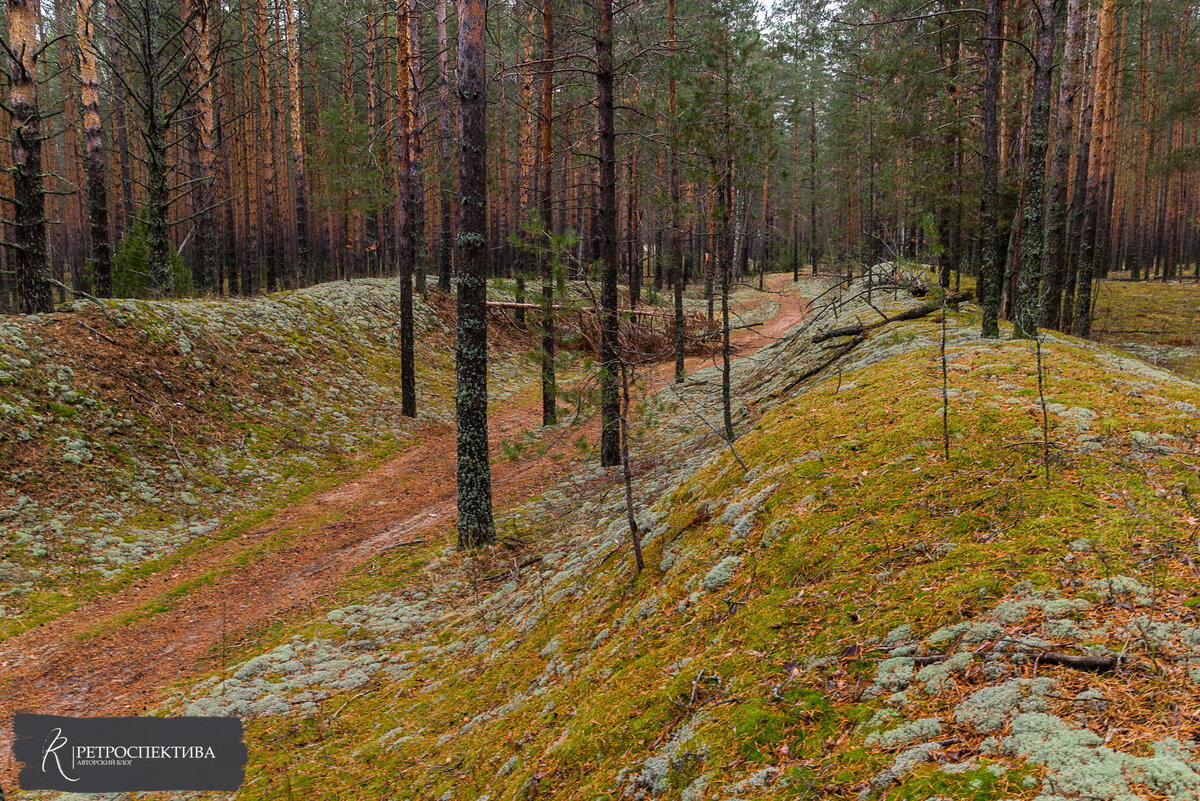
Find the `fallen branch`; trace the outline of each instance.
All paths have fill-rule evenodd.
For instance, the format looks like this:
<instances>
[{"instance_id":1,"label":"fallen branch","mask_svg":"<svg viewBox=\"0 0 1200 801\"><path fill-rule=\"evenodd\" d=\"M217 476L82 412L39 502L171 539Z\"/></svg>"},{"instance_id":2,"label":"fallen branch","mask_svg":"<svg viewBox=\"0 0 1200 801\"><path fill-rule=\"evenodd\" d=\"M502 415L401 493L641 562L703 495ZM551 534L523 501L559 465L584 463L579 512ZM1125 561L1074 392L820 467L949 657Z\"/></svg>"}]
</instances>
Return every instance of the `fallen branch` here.
<instances>
[{"instance_id":1,"label":"fallen branch","mask_svg":"<svg viewBox=\"0 0 1200 801\"><path fill-rule=\"evenodd\" d=\"M1096 335L1105 334L1133 334L1156 335L1166 335L1165 325L1163 328L1158 330L1142 329L1112 329L1106 328L1095 331Z\"/></svg>"},{"instance_id":2,"label":"fallen branch","mask_svg":"<svg viewBox=\"0 0 1200 801\"><path fill-rule=\"evenodd\" d=\"M1108 657L1104 656L1084 656L1053 652L1044 652L1033 656L1030 659L1036 664L1068 667L1080 670L1096 672L1108 672L1120 667L1124 660L1117 656Z\"/></svg>"},{"instance_id":3,"label":"fallen branch","mask_svg":"<svg viewBox=\"0 0 1200 801\"><path fill-rule=\"evenodd\" d=\"M881 320L870 324L859 324L841 327L813 336L812 343L819 343L843 336L860 335L893 322L919 319L942 309L944 304L940 300L927 302L900 313L892 317L885 317ZM948 295L945 299L945 304L950 305L969 300L972 296L969 291Z\"/></svg>"},{"instance_id":4,"label":"fallen branch","mask_svg":"<svg viewBox=\"0 0 1200 801\"><path fill-rule=\"evenodd\" d=\"M1025 654L1033 664L1067 667L1079 670L1094 672L1110 672L1122 666L1127 660L1120 656L1092 656L1076 655L1059 652L1046 651L1035 654ZM945 661L953 655L948 652L911 657L913 666L917 667L935 664ZM972 656L976 658L993 651L993 643L988 643L983 647L972 651ZM864 657L851 660L857 662L873 662L882 661L890 657Z\"/></svg>"},{"instance_id":5,"label":"fallen branch","mask_svg":"<svg viewBox=\"0 0 1200 801\"><path fill-rule=\"evenodd\" d=\"M353 696L341 705L335 713L325 722L329 723L333 722L350 703L356 699L368 693L366 691L362 691Z\"/></svg>"},{"instance_id":6,"label":"fallen branch","mask_svg":"<svg viewBox=\"0 0 1200 801\"><path fill-rule=\"evenodd\" d=\"M807 379L816 375L826 369L852 350L852 349L866 340L866 337L860 335L837 351L834 355L819 365L806 371L793 380L780 391L786 393Z\"/></svg>"},{"instance_id":7,"label":"fallen branch","mask_svg":"<svg viewBox=\"0 0 1200 801\"><path fill-rule=\"evenodd\" d=\"M390 544L380 549L380 553L400 548L414 546L428 542L428 539L418 539L416 540L403 541Z\"/></svg>"},{"instance_id":8,"label":"fallen branch","mask_svg":"<svg viewBox=\"0 0 1200 801\"><path fill-rule=\"evenodd\" d=\"M76 320L77 324L88 331L114 345L119 347L120 343L107 335L93 328L86 323L80 320Z\"/></svg>"},{"instance_id":9,"label":"fallen branch","mask_svg":"<svg viewBox=\"0 0 1200 801\"><path fill-rule=\"evenodd\" d=\"M1001 447L1008 448L1019 447L1029 445L1035 445L1044 446L1045 444L1043 440L1027 440L1008 443L1003 443ZM1056 443L1049 443L1049 447L1061 449L1064 447Z\"/></svg>"}]
</instances>

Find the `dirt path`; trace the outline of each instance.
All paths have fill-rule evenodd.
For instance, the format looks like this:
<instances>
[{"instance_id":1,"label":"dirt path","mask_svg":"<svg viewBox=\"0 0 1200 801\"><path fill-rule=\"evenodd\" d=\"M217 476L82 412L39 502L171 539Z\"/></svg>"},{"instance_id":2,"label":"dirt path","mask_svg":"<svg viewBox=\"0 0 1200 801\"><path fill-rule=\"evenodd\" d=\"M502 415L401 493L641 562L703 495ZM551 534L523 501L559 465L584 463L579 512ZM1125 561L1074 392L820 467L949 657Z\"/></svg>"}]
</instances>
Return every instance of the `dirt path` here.
<instances>
[{"instance_id":1,"label":"dirt path","mask_svg":"<svg viewBox=\"0 0 1200 801\"><path fill-rule=\"evenodd\" d=\"M15 768L8 743L11 715L17 711L91 716L141 714L161 703L163 688L184 676L212 671L222 643L234 642L289 614L315 607L354 568L388 547L448 531L455 515L455 437L452 428L431 431L420 444L347 484L306 499L239 537L215 543L175 572L160 572L0 644L0 765L0 786L12 786ZM493 488L497 508L523 501L575 467L570 460L555 461L543 456L517 462L502 460L493 465ZM756 352L803 318L805 307L799 296L781 294L779 314L758 327L736 333L737 358ZM502 442L539 425L540 397L522 399L490 420L490 434L494 453ZM120 619L141 607L170 597L179 592L177 603L137 622L122 624ZM252 549L268 549L269 556L238 564L236 558ZM673 374L674 362L653 367L650 374L663 381ZM599 425L594 419L570 436L595 435ZM297 534L276 548L269 541L290 530ZM689 358L689 372L711 359ZM786 276L774 276L773 289L785 284Z\"/></svg>"}]
</instances>

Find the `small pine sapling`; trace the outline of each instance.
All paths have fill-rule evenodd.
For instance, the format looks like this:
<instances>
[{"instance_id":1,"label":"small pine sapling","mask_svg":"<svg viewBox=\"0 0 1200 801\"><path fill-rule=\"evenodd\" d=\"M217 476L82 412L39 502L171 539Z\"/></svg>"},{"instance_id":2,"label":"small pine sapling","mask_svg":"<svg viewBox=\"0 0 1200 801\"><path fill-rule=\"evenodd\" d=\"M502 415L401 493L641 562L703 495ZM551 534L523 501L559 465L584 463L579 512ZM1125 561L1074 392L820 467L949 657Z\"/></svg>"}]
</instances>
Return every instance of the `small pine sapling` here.
<instances>
[{"instance_id":1,"label":"small pine sapling","mask_svg":"<svg viewBox=\"0 0 1200 801\"><path fill-rule=\"evenodd\" d=\"M945 291L939 291L941 308L940 337L939 347L942 384L942 418L944 458L948 461L950 457L950 439L948 417L948 361L946 348L947 337L948 296ZM933 216L927 213L921 217L921 224L930 253L940 265L945 249L938 235L938 227L934 222Z\"/></svg>"},{"instance_id":2,"label":"small pine sapling","mask_svg":"<svg viewBox=\"0 0 1200 801\"><path fill-rule=\"evenodd\" d=\"M1042 352L1042 340L1044 335L1034 336L1037 365L1039 400L1042 414L1043 442L1043 454L1044 476L1047 487L1050 483L1050 445L1047 406L1044 393L1044 366Z\"/></svg>"}]
</instances>

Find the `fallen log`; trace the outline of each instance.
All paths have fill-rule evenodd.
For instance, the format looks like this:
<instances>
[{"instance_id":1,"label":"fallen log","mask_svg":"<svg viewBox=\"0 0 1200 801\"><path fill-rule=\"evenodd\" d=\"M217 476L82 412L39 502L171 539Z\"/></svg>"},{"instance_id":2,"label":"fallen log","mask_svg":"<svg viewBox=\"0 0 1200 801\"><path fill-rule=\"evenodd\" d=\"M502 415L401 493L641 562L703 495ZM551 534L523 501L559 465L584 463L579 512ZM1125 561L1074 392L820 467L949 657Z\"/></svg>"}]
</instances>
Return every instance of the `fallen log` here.
<instances>
[{"instance_id":1,"label":"fallen log","mask_svg":"<svg viewBox=\"0 0 1200 801\"><path fill-rule=\"evenodd\" d=\"M1099 672L1110 672L1121 666L1123 660L1117 656L1085 656L1054 652L1042 652L1029 657L1035 664L1068 667L1084 671Z\"/></svg>"},{"instance_id":2,"label":"fallen log","mask_svg":"<svg viewBox=\"0 0 1200 801\"><path fill-rule=\"evenodd\" d=\"M1078 655L1049 651L1023 654L1027 660L1035 664L1066 667L1084 671L1104 673L1113 671L1127 664L1127 660L1119 656L1094 656ZM920 667L939 663L947 660L953 654L947 653L940 653L911 657L913 666ZM971 655L978 657L995 649L990 647L974 650ZM858 662L881 661L887 657L874 658L866 657L852 660Z\"/></svg>"},{"instance_id":3,"label":"fallen log","mask_svg":"<svg viewBox=\"0 0 1200 801\"><path fill-rule=\"evenodd\" d=\"M817 366L806 371L788 383L781 391L781 393L786 393L807 379L812 377L822 372L852 350L852 349L866 340L866 335L859 335L844 346L840 347L834 355Z\"/></svg>"},{"instance_id":4,"label":"fallen log","mask_svg":"<svg viewBox=\"0 0 1200 801\"><path fill-rule=\"evenodd\" d=\"M495 309L536 311L544 308L543 304L529 303L523 303L504 301L486 301L487 308ZM617 315L655 318L674 319L674 312L660 311L648 309L637 309L621 308L617 310ZM580 307L558 304L553 304L552 309L557 310L567 309L582 312L598 313L603 310L598 307Z\"/></svg>"},{"instance_id":5,"label":"fallen log","mask_svg":"<svg viewBox=\"0 0 1200 801\"><path fill-rule=\"evenodd\" d=\"M893 322L912 320L924 317L937 311L943 307L943 301L929 301L898 314L870 324L859 324L841 327L813 336L812 343L819 343L843 336L854 336L863 334ZM944 305L951 305L968 300L972 297L971 292L967 291L949 295L945 298Z\"/></svg>"}]
</instances>

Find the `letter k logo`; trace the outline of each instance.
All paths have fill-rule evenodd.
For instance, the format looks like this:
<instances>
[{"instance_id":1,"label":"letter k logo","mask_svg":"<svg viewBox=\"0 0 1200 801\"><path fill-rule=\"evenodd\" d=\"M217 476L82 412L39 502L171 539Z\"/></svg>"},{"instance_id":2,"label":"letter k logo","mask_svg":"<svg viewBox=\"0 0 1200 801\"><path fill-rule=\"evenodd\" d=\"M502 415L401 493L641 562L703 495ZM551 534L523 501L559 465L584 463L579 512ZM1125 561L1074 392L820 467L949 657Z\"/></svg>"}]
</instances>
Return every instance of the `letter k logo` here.
<instances>
[{"instance_id":1,"label":"letter k logo","mask_svg":"<svg viewBox=\"0 0 1200 801\"><path fill-rule=\"evenodd\" d=\"M61 727L51 730L51 739L50 743L43 751L42 765L41 765L43 773L45 773L47 760L53 757L57 770L64 779L72 782L79 781L79 779L70 777L65 774L58 752L63 746L67 744L68 740L62 733Z\"/></svg>"}]
</instances>

